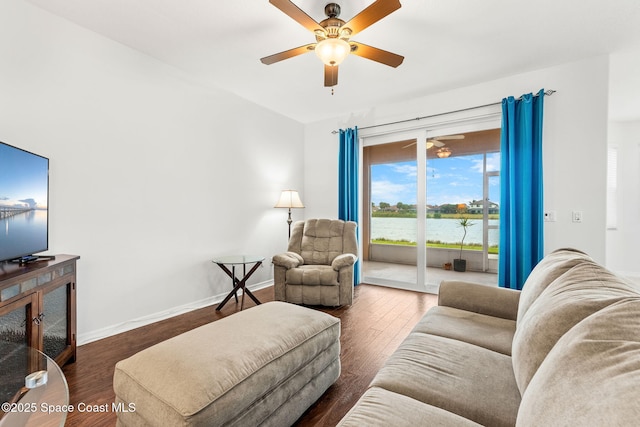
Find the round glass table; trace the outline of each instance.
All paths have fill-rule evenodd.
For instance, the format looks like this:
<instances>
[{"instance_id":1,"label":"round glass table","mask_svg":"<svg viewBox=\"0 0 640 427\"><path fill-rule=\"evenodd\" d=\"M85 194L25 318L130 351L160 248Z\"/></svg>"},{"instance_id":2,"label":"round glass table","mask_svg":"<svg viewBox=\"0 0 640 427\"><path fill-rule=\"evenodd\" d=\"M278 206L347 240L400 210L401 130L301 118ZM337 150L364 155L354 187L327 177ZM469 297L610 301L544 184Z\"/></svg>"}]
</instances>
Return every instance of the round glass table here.
<instances>
[{"instance_id":1,"label":"round glass table","mask_svg":"<svg viewBox=\"0 0 640 427\"><path fill-rule=\"evenodd\" d=\"M260 302L246 286L246 283L249 278L257 269L261 265L265 258L261 256L247 255L230 255L215 258L211 261L218 265L232 280L232 290L222 302L218 306L216 310L220 311L223 307L233 295L238 303L237 291L242 290L242 300L240 308L242 311L244 304L244 294L248 295L258 306ZM236 277L235 267L242 264L243 270L243 277L240 279ZM248 273L246 270L247 264L254 264ZM227 265L231 265L231 270L228 269Z\"/></svg>"},{"instance_id":2,"label":"round glass table","mask_svg":"<svg viewBox=\"0 0 640 427\"><path fill-rule=\"evenodd\" d=\"M0 341L0 401L2 410L0 412L0 427L32 426L43 427L64 425L69 407L69 394L67 382L61 369L53 360L41 352L27 346Z\"/></svg>"}]
</instances>

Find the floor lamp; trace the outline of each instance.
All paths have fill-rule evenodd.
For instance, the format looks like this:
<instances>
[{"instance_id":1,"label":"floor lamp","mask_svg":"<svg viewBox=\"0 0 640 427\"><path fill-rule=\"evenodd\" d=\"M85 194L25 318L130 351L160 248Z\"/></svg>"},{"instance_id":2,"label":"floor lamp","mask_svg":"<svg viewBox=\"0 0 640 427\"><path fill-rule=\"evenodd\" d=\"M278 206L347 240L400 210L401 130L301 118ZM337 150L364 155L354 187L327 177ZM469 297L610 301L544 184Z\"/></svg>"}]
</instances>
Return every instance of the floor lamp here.
<instances>
[{"instance_id":1,"label":"floor lamp","mask_svg":"<svg viewBox=\"0 0 640 427\"><path fill-rule=\"evenodd\" d=\"M305 208L301 200L297 191L293 190L283 190L280 198L274 208L288 208L288 217L287 221L289 228L289 233L288 237L290 238L291 234L291 226L292 222L291 213L291 208Z\"/></svg>"}]
</instances>

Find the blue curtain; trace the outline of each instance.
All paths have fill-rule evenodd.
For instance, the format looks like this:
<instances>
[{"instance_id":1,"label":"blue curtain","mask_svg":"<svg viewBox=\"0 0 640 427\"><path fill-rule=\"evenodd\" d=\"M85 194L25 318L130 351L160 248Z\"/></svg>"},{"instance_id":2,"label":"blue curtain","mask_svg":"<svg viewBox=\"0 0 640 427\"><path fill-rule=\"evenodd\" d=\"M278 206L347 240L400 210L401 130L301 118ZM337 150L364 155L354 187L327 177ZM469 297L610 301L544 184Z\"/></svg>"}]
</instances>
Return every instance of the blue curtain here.
<instances>
[{"instance_id":1,"label":"blue curtain","mask_svg":"<svg viewBox=\"0 0 640 427\"><path fill-rule=\"evenodd\" d=\"M542 164L542 134L544 90L540 90L537 95L527 94L518 99L511 96L502 100L501 164L501 181L499 281L500 286L515 289L521 289L530 272L543 257L543 187Z\"/></svg>"},{"instance_id":2,"label":"blue curtain","mask_svg":"<svg viewBox=\"0 0 640 427\"><path fill-rule=\"evenodd\" d=\"M338 181L338 218L347 221L351 221L358 222L358 203L359 199L358 190L358 177L359 151L357 131L357 127L339 131L339 151L338 166L339 172ZM354 282L356 285L360 283L360 261L355 264L354 271Z\"/></svg>"}]
</instances>

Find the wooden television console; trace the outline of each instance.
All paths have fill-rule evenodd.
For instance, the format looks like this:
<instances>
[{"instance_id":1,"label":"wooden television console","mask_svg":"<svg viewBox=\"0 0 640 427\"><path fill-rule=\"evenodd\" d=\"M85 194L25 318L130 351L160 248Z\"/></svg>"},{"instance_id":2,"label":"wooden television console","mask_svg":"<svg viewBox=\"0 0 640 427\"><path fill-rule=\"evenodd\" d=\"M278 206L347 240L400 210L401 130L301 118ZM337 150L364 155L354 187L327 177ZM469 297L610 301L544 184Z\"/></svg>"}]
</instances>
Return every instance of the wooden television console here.
<instances>
[{"instance_id":1,"label":"wooden television console","mask_svg":"<svg viewBox=\"0 0 640 427\"><path fill-rule=\"evenodd\" d=\"M25 344L42 352L54 360L59 366L75 361L76 355L76 261L81 257L73 255L58 255L25 264L19 264L8 262L0 263L0 341L6 341L18 344Z\"/></svg>"}]
</instances>

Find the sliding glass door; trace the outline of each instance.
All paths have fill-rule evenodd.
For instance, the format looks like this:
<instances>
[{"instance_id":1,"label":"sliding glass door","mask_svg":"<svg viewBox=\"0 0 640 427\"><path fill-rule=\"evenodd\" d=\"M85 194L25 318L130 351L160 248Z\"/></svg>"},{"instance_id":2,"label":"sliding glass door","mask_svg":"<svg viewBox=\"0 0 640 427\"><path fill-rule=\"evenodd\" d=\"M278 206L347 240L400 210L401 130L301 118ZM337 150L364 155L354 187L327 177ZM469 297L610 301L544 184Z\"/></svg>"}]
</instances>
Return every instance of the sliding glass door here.
<instances>
[{"instance_id":1,"label":"sliding glass door","mask_svg":"<svg viewBox=\"0 0 640 427\"><path fill-rule=\"evenodd\" d=\"M406 288L414 288L417 282L416 255L416 245L418 233L417 202L417 175L418 163L417 159L416 140L406 140L368 146L363 148L363 185L365 197L363 204L364 209L363 222L364 259L370 261L364 268L364 282Z\"/></svg>"},{"instance_id":2,"label":"sliding glass door","mask_svg":"<svg viewBox=\"0 0 640 427\"><path fill-rule=\"evenodd\" d=\"M363 282L428 292L437 292L440 281L445 279L474 280L471 276L462 275L451 277L453 259L464 258L471 272L497 272L497 242L499 206L499 171L495 167L499 162L500 131L494 120L493 128L484 124L485 130L476 130L479 126L474 124L448 129L422 129L363 138L362 159L362 202ZM466 229L461 226L460 220L468 218ZM498 281L496 277L486 279L489 283Z\"/></svg>"}]
</instances>

